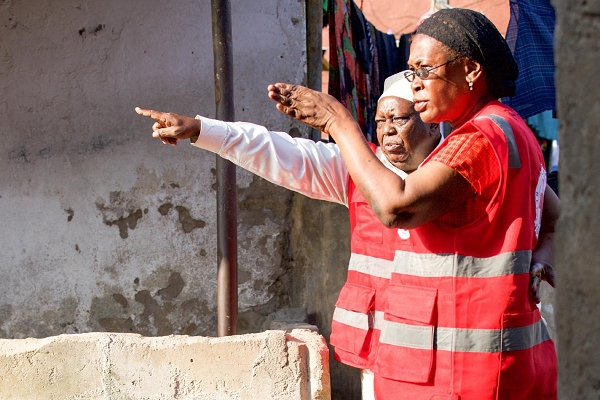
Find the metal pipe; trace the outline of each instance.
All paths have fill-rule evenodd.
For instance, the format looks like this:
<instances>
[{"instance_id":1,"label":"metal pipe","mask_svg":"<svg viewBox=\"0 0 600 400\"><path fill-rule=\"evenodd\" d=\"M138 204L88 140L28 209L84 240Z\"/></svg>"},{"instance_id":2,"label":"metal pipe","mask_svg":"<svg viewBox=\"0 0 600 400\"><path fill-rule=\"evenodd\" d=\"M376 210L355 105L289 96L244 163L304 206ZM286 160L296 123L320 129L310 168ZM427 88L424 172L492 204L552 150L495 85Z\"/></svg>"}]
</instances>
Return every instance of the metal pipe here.
<instances>
[{"instance_id":1,"label":"metal pipe","mask_svg":"<svg viewBox=\"0 0 600 400\"><path fill-rule=\"evenodd\" d=\"M323 17L323 0L306 0L306 30L307 52L307 86L312 89L322 91L322 63L323 55L322 50L323 46L322 41ZM321 131L311 128L310 133L311 138L315 141L321 141Z\"/></svg>"},{"instance_id":2,"label":"metal pipe","mask_svg":"<svg viewBox=\"0 0 600 400\"><path fill-rule=\"evenodd\" d=\"M237 213L236 190L236 172L235 165L219 156L216 157L217 193L217 257L218 269L217 274L218 336L236 335L237 313L238 300L237 295ZM234 121L233 86L233 73L231 9L229 0L211 0L215 90L216 112L216 118L225 121Z\"/></svg>"}]
</instances>

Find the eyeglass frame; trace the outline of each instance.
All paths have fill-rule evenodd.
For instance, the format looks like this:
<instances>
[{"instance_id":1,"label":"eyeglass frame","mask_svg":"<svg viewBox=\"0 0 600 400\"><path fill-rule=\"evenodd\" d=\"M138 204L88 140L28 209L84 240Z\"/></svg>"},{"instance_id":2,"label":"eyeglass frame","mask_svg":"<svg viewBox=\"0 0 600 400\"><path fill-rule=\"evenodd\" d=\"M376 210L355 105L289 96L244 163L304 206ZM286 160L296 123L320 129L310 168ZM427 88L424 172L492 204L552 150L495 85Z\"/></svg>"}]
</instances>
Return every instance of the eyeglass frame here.
<instances>
[{"instance_id":1,"label":"eyeglass frame","mask_svg":"<svg viewBox=\"0 0 600 400\"><path fill-rule=\"evenodd\" d=\"M415 76L422 80L426 80L429 76L431 71L445 65L449 64L462 57L463 56L458 56L442 64L436 66L430 67L422 67L418 68L413 71L408 71L404 72L404 75L407 80L412 83ZM423 77L423 72L419 72L423 70L425 74Z\"/></svg>"}]
</instances>

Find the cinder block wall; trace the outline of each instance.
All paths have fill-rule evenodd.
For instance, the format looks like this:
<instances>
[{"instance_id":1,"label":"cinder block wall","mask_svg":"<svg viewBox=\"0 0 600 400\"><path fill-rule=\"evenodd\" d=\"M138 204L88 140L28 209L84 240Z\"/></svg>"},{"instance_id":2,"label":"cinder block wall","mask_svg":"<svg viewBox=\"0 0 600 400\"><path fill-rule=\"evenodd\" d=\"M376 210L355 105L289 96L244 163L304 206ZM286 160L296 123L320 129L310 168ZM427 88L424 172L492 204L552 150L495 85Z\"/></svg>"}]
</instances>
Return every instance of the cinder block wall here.
<instances>
[{"instance_id":1,"label":"cinder block wall","mask_svg":"<svg viewBox=\"0 0 600 400\"><path fill-rule=\"evenodd\" d=\"M289 333L278 331L218 338L183 336L146 337L136 334L93 333L70 335L66 334L42 339L28 339L0 340L0 399L93 399L126 400L183 399L234 400L276 399L281 400L330 400L330 389L327 346L322 336L307 330L294 330Z\"/></svg>"}]
</instances>

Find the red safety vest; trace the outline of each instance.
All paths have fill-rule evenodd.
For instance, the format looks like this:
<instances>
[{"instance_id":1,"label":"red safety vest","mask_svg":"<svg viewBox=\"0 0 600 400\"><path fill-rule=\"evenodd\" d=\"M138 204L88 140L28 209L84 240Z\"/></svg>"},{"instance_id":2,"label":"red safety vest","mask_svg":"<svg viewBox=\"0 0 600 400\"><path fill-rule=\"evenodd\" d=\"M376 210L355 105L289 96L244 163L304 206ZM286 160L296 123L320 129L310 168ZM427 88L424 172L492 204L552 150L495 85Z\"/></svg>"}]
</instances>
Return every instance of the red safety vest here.
<instances>
[{"instance_id":1,"label":"red safety vest","mask_svg":"<svg viewBox=\"0 0 600 400\"><path fill-rule=\"evenodd\" d=\"M364 312L368 316L369 328L359 358L366 360L363 367L371 368L375 374L376 399L434 399L473 400L500 399L507 400L556 398L557 364L554 345L529 291L529 270L532 250L537 242L546 180L543 160L538 144L523 121L514 111L498 102L492 102L474 118L454 133L481 131L492 144L502 168L499 188L482 219L460 228L449 228L442 223L442 218L410 231L404 247L395 249L392 271L385 285L373 288L372 307L354 310L335 311L334 322L338 331L342 326L341 315ZM343 309L348 304L338 301L337 307ZM359 282L370 286L371 278ZM382 253L389 260L389 249Z\"/></svg>"},{"instance_id":2,"label":"red safety vest","mask_svg":"<svg viewBox=\"0 0 600 400\"><path fill-rule=\"evenodd\" d=\"M384 294L394 270L394 258L397 249L409 250L413 247L408 230L390 229L382 224L354 183L350 179L348 191L348 202L350 219L351 249L347 282L341 289L333 316L330 342L335 348L335 358L348 365L363 369L372 368L376 356L380 333L380 325L383 320L383 314L385 307L385 298ZM376 152L376 145L370 144L372 150Z\"/></svg>"}]
</instances>

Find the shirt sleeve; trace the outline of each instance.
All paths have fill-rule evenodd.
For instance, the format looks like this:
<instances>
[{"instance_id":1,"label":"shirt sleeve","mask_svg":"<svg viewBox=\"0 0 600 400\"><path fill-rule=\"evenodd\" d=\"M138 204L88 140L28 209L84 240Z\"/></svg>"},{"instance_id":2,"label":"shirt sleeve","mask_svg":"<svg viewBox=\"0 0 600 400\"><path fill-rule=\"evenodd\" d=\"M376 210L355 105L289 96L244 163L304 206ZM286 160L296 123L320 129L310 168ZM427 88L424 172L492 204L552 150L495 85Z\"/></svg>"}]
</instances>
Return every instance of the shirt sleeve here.
<instances>
[{"instance_id":1,"label":"shirt sleeve","mask_svg":"<svg viewBox=\"0 0 600 400\"><path fill-rule=\"evenodd\" d=\"M312 198L343 204L347 206L347 194L349 175L337 145L332 143L315 142L309 139L293 138L286 133L270 131L263 126L242 122L226 122L197 116L201 121L201 130L198 140L192 145L215 153L237 165L269 181Z\"/></svg>"},{"instance_id":2,"label":"shirt sleeve","mask_svg":"<svg viewBox=\"0 0 600 400\"><path fill-rule=\"evenodd\" d=\"M474 192L480 195L487 189L498 183L500 176L500 165L493 149L490 143L483 134L477 132L451 135L446 140L446 144L437 154L433 156L431 161L435 161L440 162L454 169L470 183Z\"/></svg>"}]
</instances>

